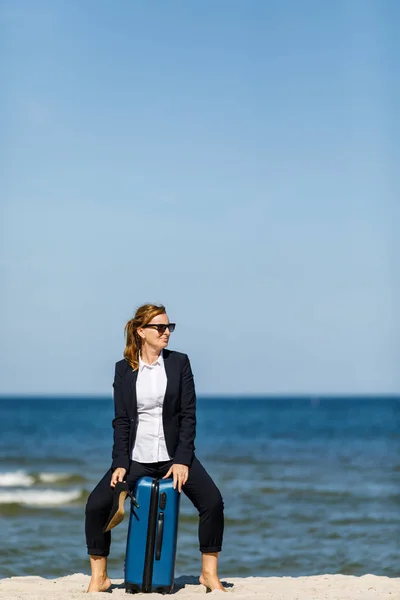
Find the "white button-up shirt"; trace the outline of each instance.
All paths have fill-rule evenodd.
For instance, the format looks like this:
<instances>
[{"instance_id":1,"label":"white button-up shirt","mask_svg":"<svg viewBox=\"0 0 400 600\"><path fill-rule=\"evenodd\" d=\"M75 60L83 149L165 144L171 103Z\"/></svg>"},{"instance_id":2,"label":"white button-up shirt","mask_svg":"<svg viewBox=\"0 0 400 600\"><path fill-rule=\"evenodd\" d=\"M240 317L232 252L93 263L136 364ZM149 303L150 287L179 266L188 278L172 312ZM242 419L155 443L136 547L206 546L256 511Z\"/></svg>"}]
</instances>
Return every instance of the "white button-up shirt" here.
<instances>
[{"instance_id":1,"label":"white button-up shirt","mask_svg":"<svg viewBox=\"0 0 400 600\"><path fill-rule=\"evenodd\" d=\"M158 359L153 364L149 365L143 362L139 355L139 365L136 385L138 420L135 443L132 452L132 460L145 463L165 461L170 459L167 449L164 434L162 418L163 404L167 383L167 379L164 365L164 361L161 353Z\"/></svg>"}]
</instances>

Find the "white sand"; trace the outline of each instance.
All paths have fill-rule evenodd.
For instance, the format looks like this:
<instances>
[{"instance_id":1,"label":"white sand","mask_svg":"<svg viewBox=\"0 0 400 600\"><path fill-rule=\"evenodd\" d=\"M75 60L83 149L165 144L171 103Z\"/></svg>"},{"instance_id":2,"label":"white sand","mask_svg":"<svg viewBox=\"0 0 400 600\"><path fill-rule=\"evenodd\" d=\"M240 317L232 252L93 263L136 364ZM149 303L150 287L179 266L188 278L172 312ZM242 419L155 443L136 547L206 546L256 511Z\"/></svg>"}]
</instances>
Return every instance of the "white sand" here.
<instances>
[{"instance_id":1,"label":"white sand","mask_svg":"<svg viewBox=\"0 0 400 600\"><path fill-rule=\"evenodd\" d=\"M214 591L206 597L229 597L234 593L234 600L244 600L256 598L264 600L400 600L400 578L392 578L370 575L360 577L340 575L322 575L303 577L258 577L222 579L229 593ZM96 598L110 599L110 594L100 593L85 595L89 580L89 575L76 574L66 577L50 580L39 577L16 577L0 580L0 600L68 600ZM175 589L172 597L178 600L199 600L206 592L204 587L199 585L196 577L180 577L175 580ZM150 600L159 600L165 596L153 593L149 594L126 595L122 580L115 580L111 591L112 597L124 599L138 597Z\"/></svg>"}]
</instances>

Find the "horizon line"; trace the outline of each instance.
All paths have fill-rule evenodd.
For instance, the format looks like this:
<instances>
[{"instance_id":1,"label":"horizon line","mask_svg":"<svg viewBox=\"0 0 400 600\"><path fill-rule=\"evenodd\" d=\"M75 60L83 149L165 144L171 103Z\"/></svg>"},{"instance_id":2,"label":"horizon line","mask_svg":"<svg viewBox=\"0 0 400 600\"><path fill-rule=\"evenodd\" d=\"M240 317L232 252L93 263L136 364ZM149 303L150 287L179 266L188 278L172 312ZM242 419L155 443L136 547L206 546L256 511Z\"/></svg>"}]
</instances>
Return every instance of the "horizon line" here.
<instances>
[{"instance_id":1,"label":"horizon line","mask_svg":"<svg viewBox=\"0 0 400 600\"><path fill-rule=\"evenodd\" d=\"M285 399L308 399L312 400L344 398L387 398L400 399L400 392L369 392L365 393L361 392L327 392L317 393L295 392L237 393L233 394L221 392L223 393L214 393L196 394L197 400L218 399ZM81 398L103 400L108 400L113 398L113 394L79 393L61 393L0 393L0 400L7 399L70 399L77 399Z\"/></svg>"}]
</instances>

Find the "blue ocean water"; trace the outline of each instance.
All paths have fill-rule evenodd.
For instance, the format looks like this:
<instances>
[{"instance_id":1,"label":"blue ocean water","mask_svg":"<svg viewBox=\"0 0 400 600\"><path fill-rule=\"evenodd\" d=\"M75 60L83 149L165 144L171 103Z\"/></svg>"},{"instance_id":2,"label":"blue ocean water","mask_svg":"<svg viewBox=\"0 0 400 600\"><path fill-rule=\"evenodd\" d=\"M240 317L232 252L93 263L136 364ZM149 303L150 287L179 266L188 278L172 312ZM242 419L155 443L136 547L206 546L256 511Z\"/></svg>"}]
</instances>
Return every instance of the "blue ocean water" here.
<instances>
[{"instance_id":1,"label":"blue ocean water","mask_svg":"<svg viewBox=\"0 0 400 600\"><path fill-rule=\"evenodd\" d=\"M199 398L196 453L219 486L225 502L225 536L220 561L220 576L291 576L330 573L400 576L400 398ZM20 575L61 576L76 572L89 572L84 535L84 506L88 494L109 467L111 460L113 399L55 398L0 398L0 524L2 539L0 547L0 577ZM199 572L200 558L197 539L197 513L184 496L181 503L176 575L194 575ZM113 531L110 571L112 577L122 578L127 527L126 520Z\"/></svg>"}]
</instances>

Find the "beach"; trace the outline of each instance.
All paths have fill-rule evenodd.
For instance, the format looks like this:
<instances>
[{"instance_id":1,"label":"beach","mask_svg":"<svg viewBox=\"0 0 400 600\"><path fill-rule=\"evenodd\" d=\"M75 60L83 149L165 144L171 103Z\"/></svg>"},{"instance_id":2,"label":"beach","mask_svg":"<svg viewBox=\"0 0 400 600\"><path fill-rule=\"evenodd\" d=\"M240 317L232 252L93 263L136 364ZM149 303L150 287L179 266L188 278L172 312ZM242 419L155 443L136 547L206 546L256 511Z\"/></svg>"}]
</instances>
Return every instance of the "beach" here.
<instances>
[{"instance_id":1,"label":"beach","mask_svg":"<svg viewBox=\"0 0 400 600\"><path fill-rule=\"evenodd\" d=\"M400 536L399 500L400 466L398 457L397 400L367 400L337 399L314 402L301 399L227 400L198 400L197 454L220 487L225 503L225 532L219 567L220 576L235 599L290 600L400 600L399 540ZM68 600L86 598L90 570L84 535L84 514L86 498L108 466L111 442L112 399L70 399L66 402L55 399L18 400L0 402L0 524L3 532L0 550L0 600ZM180 509L174 597L189 600L201 598L206 591L198 583L200 563L197 535L198 517L189 500L183 495ZM123 584L128 518L112 531L112 544L108 567L114 597L126 598ZM24 427L23 441L17 436L18 427ZM160 598L158 594L145 594L149 599ZM97 598L108 598L107 594L93 594Z\"/></svg>"},{"instance_id":2,"label":"beach","mask_svg":"<svg viewBox=\"0 0 400 600\"><path fill-rule=\"evenodd\" d=\"M227 577L296 577L330 573L359 576L369 573L394 578L399 577L400 501L400 462L398 456L398 399L321 399L317 402L309 399L215 399L198 400L196 453L221 490L225 505L225 525L223 549L220 559L220 572ZM113 399L2 399L0 403L0 521L3 543L0 547L0 577L37 576L53 579L77 573L90 574L83 527L87 497L111 463ZM183 494L180 510L175 577L198 573L200 559L197 536L198 516L190 501ZM108 568L112 580L123 578L128 517L113 532ZM22 441L18 435L20 427L25 431ZM62 552L57 551L62 539Z\"/></svg>"},{"instance_id":3,"label":"beach","mask_svg":"<svg viewBox=\"0 0 400 600\"><path fill-rule=\"evenodd\" d=\"M324 575L300 577L255 577L222 579L228 594L234 594L235 600L244 600L256 598L264 600L400 600L400 578L392 578L367 574L361 577L342 575ZM90 577L81 573L50 580L39 577L14 577L0 580L0 597L5 600L74 600L85 597L96 598L106 598L110 596L103 593L85 594ZM196 578L183 576L176 579L173 596L182 600L195 600L203 596L206 592L204 587L199 585ZM114 598L126 598L122 580L114 580L111 591ZM163 596L156 593L135 595L151 600L158 600ZM215 590L207 597L216 596L221 597L225 593Z\"/></svg>"}]
</instances>

